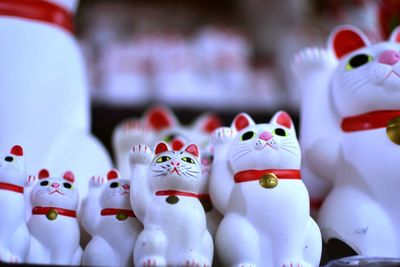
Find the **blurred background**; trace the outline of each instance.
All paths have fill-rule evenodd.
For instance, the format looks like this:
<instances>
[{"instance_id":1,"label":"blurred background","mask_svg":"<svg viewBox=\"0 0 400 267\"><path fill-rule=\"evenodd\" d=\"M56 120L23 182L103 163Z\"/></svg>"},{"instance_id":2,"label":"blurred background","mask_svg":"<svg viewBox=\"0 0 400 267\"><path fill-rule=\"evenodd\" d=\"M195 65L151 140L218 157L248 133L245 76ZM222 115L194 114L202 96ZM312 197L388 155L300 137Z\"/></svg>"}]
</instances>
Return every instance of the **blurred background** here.
<instances>
[{"instance_id":1,"label":"blurred background","mask_svg":"<svg viewBox=\"0 0 400 267\"><path fill-rule=\"evenodd\" d=\"M399 24L400 1L390 0L229 0L193 0L189 1L179 0L81 0L75 17L77 36L83 50L89 72L92 101L92 131L110 148L111 131L118 122L125 118L141 116L145 108L154 103L162 103L172 108L181 122L188 123L204 111L213 111L221 116L225 124L229 124L237 113L243 111L248 113L257 121L267 121L276 110L283 109L289 112L294 119L298 122L298 93L295 85L291 84L291 61L295 52L304 47L312 45L324 45L331 30L339 24L351 24L360 28L374 40L385 39L393 28Z\"/></svg>"}]
</instances>

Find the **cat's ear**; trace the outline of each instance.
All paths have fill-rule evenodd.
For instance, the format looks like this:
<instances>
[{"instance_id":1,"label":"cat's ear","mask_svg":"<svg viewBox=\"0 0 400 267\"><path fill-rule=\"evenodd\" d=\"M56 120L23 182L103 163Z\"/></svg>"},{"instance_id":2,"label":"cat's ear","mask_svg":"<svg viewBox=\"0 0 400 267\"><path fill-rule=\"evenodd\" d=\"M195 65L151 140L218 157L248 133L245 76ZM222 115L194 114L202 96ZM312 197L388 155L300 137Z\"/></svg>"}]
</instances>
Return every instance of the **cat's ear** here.
<instances>
[{"instance_id":1,"label":"cat's ear","mask_svg":"<svg viewBox=\"0 0 400 267\"><path fill-rule=\"evenodd\" d=\"M251 117L246 113L239 113L234 119L232 123L231 128L233 128L237 131L239 131L249 126L255 125L255 124Z\"/></svg>"},{"instance_id":2,"label":"cat's ear","mask_svg":"<svg viewBox=\"0 0 400 267\"><path fill-rule=\"evenodd\" d=\"M41 169L39 172L38 177L39 179L43 179L51 177L50 176L49 171L46 169Z\"/></svg>"},{"instance_id":3,"label":"cat's ear","mask_svg":"<svg viewBox=\"0 0 400 267\"><path fill-rule=\"evenodd\" d=\"M211 133L216 129L222 125L221 122L220 118L214 114L208 113L206 113L199 117L194 123L194 128L199 130L205 133Z\"/></svg>"},{"instance_id":4,"label":"cat's ear","mask_svg":"<svg viewBox=\"0 0 400 267\"><path fill-rule=\"evenodd\" d=\"M144 117L146 125L148 125L153 129L157 131L160 131L164 129L173 127L177 124L177 120L173 113L169 108L162 106L154 106L147 111Z\"/></svg>"},{"instance_id":5,"label":"cat's ear","mask_svg":"<svg viewBox=\"0 0 400 267\"><path fill-rule=\"evenodd\" d=\"M368 38L362 31L355 27L350 25L343 25L335 28L330 35L328 39L328 48L332 50L336 56L339 59L348 54L356 50L370 45L370 42Z\"/></svg>"},{"instance_id":6,"label":"cat's ear","mask_svg":"<svg viewBox=\"0 0 400 267\"><path fill-rule=\"evenodd\" d=\"M195 144L189 144L185 149L185 151L191 154L196 157L199 157L199 149L197 145Z\"/></svg>"},{"instance_id":7,"label":"cat's ear","mask_svg":"<svg viewBox=\"0 0 400 267\"><path fill-rule=\"evenodd\" d=\"M22 147L18 145L15 145L11 148L10 153L11 154L17 156L23 156L23 149Z\"/></svg>"},{"instance_id":8,"label":"cat's ear","mask_svg":"<svg viewBox=\"0 0 400 267\"><path fill-rule=\"evenodd\" d=\"M119 177L119 172L115 169L111 169L107 174L107 179L109 180L118 179Z\"/></svg>"},{"instance_id":9,"label":"cat's ear","mask_svg":"<svg viewBox=\"0 0 400 267\"><path fill-rule=\"evenodd\" d=\"M400 43L400 26L397 26L392 32L390 36L390 39L389 39L391 42Z\"/></svg>"},{"instance_id":10,"label":"cat's ear","mask_svg":"<svg viewBox=\"0 0 400 267\"><path fill-rule=\"evenodd\" d=\"M163 141L162 141L158 143L155 148L155 153L156 155L163 152L167 151L171 150L170 149L167 143Z\"/></svg>"},{"instance_id":11,"label":"cat's ear","mask_svg":"<svg viewBox=\"0 0 400 267\"><path fill-rule=\"evenodd\" d=\"M74 174L70 171L66 171L63 176L63 180L64 179L72 183L74 183L75 179L75 178Z\"/></svg>"},{"instance_id":12,"label":"cat's ear","mask_svg":"<svg viewBox=\"0 0 400 267\"><path fill-rule=\"evenodd\" d=\"M270 121L271 124L273 124L284 127L294 132L295 134L295 130L294 126L293 121L288 113L284 111L277 111Z\"/></svg>"}]
</instances>

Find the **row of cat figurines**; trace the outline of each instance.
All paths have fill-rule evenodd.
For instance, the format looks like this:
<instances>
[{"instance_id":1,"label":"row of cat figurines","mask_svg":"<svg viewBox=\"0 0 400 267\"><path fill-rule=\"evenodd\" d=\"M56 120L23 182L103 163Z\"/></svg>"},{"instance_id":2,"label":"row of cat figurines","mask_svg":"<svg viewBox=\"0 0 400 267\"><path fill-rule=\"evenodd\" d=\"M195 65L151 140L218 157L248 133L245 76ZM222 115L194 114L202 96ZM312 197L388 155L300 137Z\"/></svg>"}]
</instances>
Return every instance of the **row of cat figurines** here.
<instances>
[{"instance_id":1,"label":"row of cat figurines","mask_svg":"<svg viewBox=\"0 0 400 267\"><path fill-rule=\"evenodd\" d=\"M29 176L28 186L22 187L26 178L22 147L14 146L8 155L1 157L0 207L6 215L1 221L0 257L2 261L50 264L64 264L102 266L209 266L217 264L223 266L319 266L322 247L320 230L309 214L309 198L307 190L301 179L300 164L301 154L292 120L286 112L280 111L273 116L269 123L256 124L247 113L241 113L236 116L230 127L216 127L210 135L208 146L213 156L208 181L204 181L201 146L174 138L170 142L160 141L152 148L150 144L134 144L129 150L127 158L130 171L129 179L122 179L116 170L109 171L106 177L94 176L89 182L90 189L79 210L79 196L72 172L67 172L61 177L52 177L47 170L41 170L37 177ZM92 238L83 250L79 243L79 222ZM208 184L206 191L200 191L203 183ZM24 204L27 195L29 205Z\"/></svg>"}]
</instances>

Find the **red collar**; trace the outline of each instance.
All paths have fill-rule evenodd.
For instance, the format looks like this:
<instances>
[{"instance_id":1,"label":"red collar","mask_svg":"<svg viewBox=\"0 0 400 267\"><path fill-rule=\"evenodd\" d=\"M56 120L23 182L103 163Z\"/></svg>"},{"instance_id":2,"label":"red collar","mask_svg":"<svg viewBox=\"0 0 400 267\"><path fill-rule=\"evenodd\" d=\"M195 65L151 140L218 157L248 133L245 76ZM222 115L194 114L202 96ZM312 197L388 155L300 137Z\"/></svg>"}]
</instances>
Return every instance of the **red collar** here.
<instances>
[{"instance_id":1,"label":"red collar","mask_svg":"<svg viewBox=\"0 0 400 267\"><path fill-rule=\"evenodd\" d=\"M50 213L48 212L56 212L57 214L76 218L76 211L72 210L65 209L61 208L53 207L37 207L39 206L32 208L32 214L37 215L46 215Z\"/></svg>"},{"instance_id":2,"label":"red collar","mask_svg":"<svg viewBox=\"0 0 400 267\"><path fill-rule=\"evenodd\" d=\"M0 182L0 189L11 191L24 194L24 187L12 184L6 183L4 183Z\"/></svg>"},{"instance_id":3,"label":"red collar","mask_svg":"<svg viewBox=\"0 0 400 267\"><path fill-rule=\"evenodd\" d=\"M286 169L273 169L255 170L251 169L253 170L247 170L241 171L237 173L234 175L234 179L236 183L254 181L261 179L263 175L269 174L271 173L275 175L278 179L301 179L301 174L300 170Z\"/></svg>"},{"instance_id":4,"label":"red collar","mask_svg":"<svg viewBox=\"0 0 400 267\"><path fill-rule=\"evenodd\" d=\"M185 192L173 190L165 190L161 191L157 191L155 194L155 195L160 196L172 196L170 195L177 196L186 196L190 197L199 198L199 195L194 193L189 192Z\"/></svg>"},{"instance_id":5,"label":"red collar","mask_svg":"<svg viewBox=\"0 0 400 267\"><path fill-rule=\"evenodd\" d=\"M73 33L74 29L72 16L69 11L60 6L50 2L42 0L0 0L0 16L7 16L18 17L35 20L41 21L53 24L58 26L62 28L71 33Z\"/></svg>"},{"instance_id":6,"label":"red collar","mask_svg":"<svg viewBox=\"0 0 400 267\"><path fill-rule=\"evenodd\" d=\"M346 117L341 121L341 127L344 132L351 132L356 131L369 130L386 127L389 121L390 120L400 115L400 110L382 110L378 111L374 111L354 116Z\"/></svg>"},{"instance_id":7,"label":"red collar","mask_svg":"<svg viewBox=\"0 0 400 267\"><path fill-rule=\"evenodd\" d=\"M111 208L101 209L101 216L116 215L123 214L129 217L136 217L133 211L131 210L123 209Z\"/></svg>"}]
</instances>

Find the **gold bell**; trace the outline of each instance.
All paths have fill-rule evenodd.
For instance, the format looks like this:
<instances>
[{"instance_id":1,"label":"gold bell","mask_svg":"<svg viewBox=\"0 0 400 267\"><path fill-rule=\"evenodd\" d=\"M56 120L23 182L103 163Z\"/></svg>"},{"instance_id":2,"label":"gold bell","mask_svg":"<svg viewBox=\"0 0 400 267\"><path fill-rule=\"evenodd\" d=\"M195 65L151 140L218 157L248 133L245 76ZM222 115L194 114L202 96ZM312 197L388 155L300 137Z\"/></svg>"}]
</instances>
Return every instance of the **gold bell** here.
<instances>
[{"instance_id":1,"label":"gold bell","mask_svg":"<svg viewBox=\"0 0 400 267\"><path fill-rule=\"evenodd\" d=\"M178 197L174 195L171 195L166 198L166 202L170 204L176 204L179 200L179 198Z\"/></svg>"},{"instance_id":2,"label":"gold bell","mask_svg":"<svg viewBox=\"0 0 400 267\"><path fill-rule=\"evenodd\" d=\"M400 116L390 119L387 125L386 130L387 135L392 142L398 145L400 145Z\"/></svg>"},{"instance_id":3,"label":"gold bell","mask_svg":"<svg viewBox=\"0 0 400 267\"><path fill-rule=\"evenodd\" d=\"M56 219L58 215L57 211L53 209L49 210L46 214L46 217L47 219L53 221L51 220L56 220Z\"/></svg>"},{"instance_id":4,"label":"gold bell","mask_svg":"<svg viewBox=\"0 0 400 267\"><path fill-rule=\"evenodd\" d=\"M123 212L118 212L116 216L116 219L120 221L123 221L127 219L128 217L128 215Z\"/></svg>"},{"instance_id":5,"label":"gold bell","mask_svg":"<svg viewBox=\"0 0 400 267\"><path fill-rule=\"evenodd\" d=\"M276 187L278 184L278 180L277 176L273 173L268 173L264 175L263 175L259 181L260 186L264 188L268 188L270 189Z\"/></svg>"}]
</instances>

